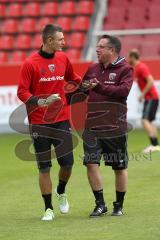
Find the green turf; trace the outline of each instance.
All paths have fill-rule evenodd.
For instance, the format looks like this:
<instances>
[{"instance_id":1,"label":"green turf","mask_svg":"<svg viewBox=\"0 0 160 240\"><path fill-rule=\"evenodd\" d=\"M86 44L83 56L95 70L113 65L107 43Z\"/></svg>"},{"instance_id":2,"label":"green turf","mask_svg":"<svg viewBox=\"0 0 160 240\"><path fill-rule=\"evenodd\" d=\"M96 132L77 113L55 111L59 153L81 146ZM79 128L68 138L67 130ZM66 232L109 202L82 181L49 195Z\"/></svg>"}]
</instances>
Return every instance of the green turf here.
<instances>
[{"instance_id":1,"label":"green turf","mask_svg":"<svg viewBox=\"0 0 160 240\"><path fill-rule=\"evenodd\" d=\"M111 240L115 239L122 240L160 240L160 233L159 229L160 225L160 153L155 153L150 156L146 156L140 155L140 151L149 143L143 131L134 131L129 134L129 150L130 154L129 171L129 183L128 192L125 203L125 215L122 217L111 217L112 203L114 199L114 177L111 168L105 168L102 164L101 168L104 181L104 193L109 209L109 214L99 219L89 219L88 215L94 206L94 201L86 177L86 170L83 166L79 156L82 154L82 145L81 141L75 151L75 163L72 177L67 189L70 205L70 213L64 216L59 213L57 203L57 199L53 196L56 217L54 221L50 222L41 222L40 218L43 212L43 204L38 187L37 180L37 170L35 166L35 162L19 160L15 155L14 150L17 143L24 139L24 136L14 134L10 135L0 135L1 163L0 172L0 239L7 240L45 240L54 239L59 240L63 239L70 240ZM56 162L52 169L52 176L54 188L56 186L58 167Z\"/></svg>"}]
</instances>

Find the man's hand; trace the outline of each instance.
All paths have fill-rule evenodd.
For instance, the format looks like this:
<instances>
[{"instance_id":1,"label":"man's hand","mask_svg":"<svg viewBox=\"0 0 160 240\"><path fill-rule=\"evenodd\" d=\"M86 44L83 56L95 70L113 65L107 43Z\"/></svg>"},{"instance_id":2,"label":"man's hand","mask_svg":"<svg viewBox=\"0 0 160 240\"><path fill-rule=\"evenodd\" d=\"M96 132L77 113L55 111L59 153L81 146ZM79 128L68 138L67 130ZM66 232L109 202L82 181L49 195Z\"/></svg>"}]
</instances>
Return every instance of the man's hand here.
<instances>
[{"instance_id":1,"label":"man's hand","mask_svg":"<svg viewBox=\"0 0 160 240\"><path fill-rule=\"evenodd\" d=\"M46 104L48 105L55 101L59 100L62 98L58 95L60 94L53 94L49 96L46 100Z\"/></svg>"},{"instance_id":2,"label":"man's hand","mask_svg":"<svg viewBox=\"0 0 160 240\"><path fill-rule=\"evenodd\" d=\"M94 88L98 83L99 85L99 81L95 78L93 79L91 79L87 81L87 80L82 83L81 85L83 89L88 90Z\"/></svg>"},{"instance_id":3,"label":"man's hand","mask_svg":"<svg viewBox=\"0 0 160 240\"><path fill-rule=\"evenodd\" d=\"M144 95L142 95L144 94L140 95L138 100L140 101L138 102L142 102L144 99Z\"/></svg>"},{"instance_id":4,"label":"man's hand","mask_svg":"<svg viewBox=\"0 0 160 240\"><path fill-rule=\"evenodd\" d=\"M39 99L38 102L38 106L42 107L46 107L55 101L59 100L62 98L58 95L60 94L53 94L48 97L49 98L43 99Z\"/></svg>"}]
</instances>

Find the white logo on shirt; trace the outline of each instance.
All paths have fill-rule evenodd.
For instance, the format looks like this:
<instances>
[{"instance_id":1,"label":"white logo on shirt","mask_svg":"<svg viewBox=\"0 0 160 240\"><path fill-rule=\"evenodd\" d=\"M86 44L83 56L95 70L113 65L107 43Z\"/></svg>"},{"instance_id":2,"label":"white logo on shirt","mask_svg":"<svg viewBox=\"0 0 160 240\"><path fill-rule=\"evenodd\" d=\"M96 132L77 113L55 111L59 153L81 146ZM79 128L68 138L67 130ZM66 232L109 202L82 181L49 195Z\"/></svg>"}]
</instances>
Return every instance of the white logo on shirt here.
<instances>
[{"instance_id":1,"label":"white logo on shirt","mask_svg":"<svg viewBox=\"0 0 160 240\"><path fill-rule=\"evenodd\" d=\"M53 64L49 64L48 67L51 72L54 72L55 70L55 65Z\"/></svg>"},{"instance_id":2,"label":"white logo on shirt","mask_svg":"<svg viewBox=\"0 0 160 240\"><path fill-rule=\"evenodd\" d=\"M38 81L42 82L46 82L59 80L62 81L60 80L64 80L64 76L54 76L52 77L47 78L43 77Z\"/></svg>"}]
</instances>

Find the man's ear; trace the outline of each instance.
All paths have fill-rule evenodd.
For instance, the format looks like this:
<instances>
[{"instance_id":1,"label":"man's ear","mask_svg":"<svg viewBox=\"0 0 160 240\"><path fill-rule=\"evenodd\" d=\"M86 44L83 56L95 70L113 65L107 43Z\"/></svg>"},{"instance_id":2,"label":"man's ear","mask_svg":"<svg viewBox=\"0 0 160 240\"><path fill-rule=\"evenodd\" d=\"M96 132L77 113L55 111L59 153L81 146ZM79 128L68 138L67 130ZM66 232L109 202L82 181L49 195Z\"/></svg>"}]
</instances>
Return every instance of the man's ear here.
<instances>
[{"instance_id":1,"label":"man's ear","mask_svg":"<svg viewBox=\"0 0 160 240\"><path fill-rule=\"evenodd\" d=\"M52 39L53 38L49 37L46 42L49 44L51 44L52 40Z\"/></svg>"}]
</instances>

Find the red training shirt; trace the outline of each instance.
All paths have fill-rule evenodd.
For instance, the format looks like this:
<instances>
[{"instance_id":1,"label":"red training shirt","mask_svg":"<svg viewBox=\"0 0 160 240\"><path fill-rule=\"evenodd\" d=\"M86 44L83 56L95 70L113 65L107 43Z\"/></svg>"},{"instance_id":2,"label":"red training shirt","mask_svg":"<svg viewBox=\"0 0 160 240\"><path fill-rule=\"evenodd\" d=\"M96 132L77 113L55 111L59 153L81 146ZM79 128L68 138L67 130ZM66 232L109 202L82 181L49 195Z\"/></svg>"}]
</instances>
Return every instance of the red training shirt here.
<instances>
[{"instance_id":1,"label":"red training shirt","mask_svg":"<svg viewBox=\"0 0 160 240\"><path fill-rule=\"evenodd\" d=\"M62 121L69 119L69 113L65 95L64 86L66 81L74 81L78 83L81 81L81 78L75 73L71 64L65 53L61 52L57 52L50 58L46 58L38 52L36 52L26 59L24 63L21 68L19 78L18 89L17 94L20 100L26 104L30 97L36 96L46 98L50 95L55 93L59 93L61 100L57 101L53 103L48 107L42 107L36 106L33 111L29 111L27 106L28 117L29 123L34 124L49 124Z\"/></svg>"},{"instance_id":2,"label":"red training shirt","mask_svg":"<svg viewBox=\"0 0 160 240\"><path fill-rule=\"evenodd\" d=\"M147 66L147 65L142 62L141 62L136 65L134 74L137 81L139 87L142 92L145 87L147 83L146 79L150 74L151 76L151 74ZM154 100L158 99L158 92L155 86L153 85L152 85L148 92L147 92L145 96L145 100L156 99Z\"/></svg>"}]
</instances>

